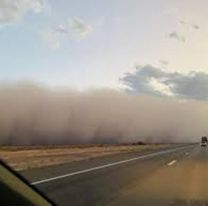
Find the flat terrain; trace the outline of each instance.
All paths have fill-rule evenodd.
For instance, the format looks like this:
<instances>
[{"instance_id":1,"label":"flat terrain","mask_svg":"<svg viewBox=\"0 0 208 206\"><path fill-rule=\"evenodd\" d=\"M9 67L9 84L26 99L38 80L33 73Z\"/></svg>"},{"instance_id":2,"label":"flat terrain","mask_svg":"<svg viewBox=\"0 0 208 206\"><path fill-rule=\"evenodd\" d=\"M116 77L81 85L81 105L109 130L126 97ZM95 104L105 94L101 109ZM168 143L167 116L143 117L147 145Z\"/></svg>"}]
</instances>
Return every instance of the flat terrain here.
<instances>
[{"instance_id":1,"label":"flat terrain","mask_svg":"<svg viewBox=\"0 0 208 206\"><path fill-rule=\"evenodd\" d=\"M26 178L36 187L49 197L58 205L65 206L69 205L80 206L90 205L103 206L124 206L128 205L135 206L141 205L150 206L176 205L193 206L204 206L208 205L208 147L202 147L198 144L183 145L176 147L161 149L153 152L151 151L124 153L95 158L90 161L84 160L82 161L22 171L22 175Z\"/></svg>"},{"instance_id":2,"label":"flat terrain","mask_svg":"<svg viewBox=\"0 0 208 206\"><path fill-rule=\"evenodd\" d=\"M149 144L147 145L81 145L59 146L20 146L0 147L0 158L3 160L16 170L23 170L31 168L35 168L52 165L56 165L66 163L83 160L90 160L94 158L109 155L123 153L135 152L152 151L159 149L165 148L171 146L167 144Z\"/></svg>"}]
</instances>

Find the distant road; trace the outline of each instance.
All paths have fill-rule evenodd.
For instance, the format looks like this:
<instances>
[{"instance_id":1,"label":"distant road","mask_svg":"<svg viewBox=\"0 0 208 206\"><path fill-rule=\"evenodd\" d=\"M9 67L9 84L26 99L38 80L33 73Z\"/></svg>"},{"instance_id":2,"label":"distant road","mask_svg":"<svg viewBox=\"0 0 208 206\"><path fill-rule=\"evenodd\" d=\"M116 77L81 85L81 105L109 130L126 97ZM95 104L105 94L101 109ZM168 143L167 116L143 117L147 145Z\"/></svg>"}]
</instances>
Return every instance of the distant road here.
<instances>
[{"instance_id":1,"label":"distant road","mask_svg":"<svg viewBox=\"0 0 208 206\"><path fill-rule=\"evenodd\" d=\"M77 206L81 205L86 206L100 206L104 205L115 206L121 206L156 205L160 206L167 205L208 205L208 148L203 148L198 145L185 145L175 148L171 148L151 153L145 153L141 154L135 153L122 154L99 158L87 161L83 161L36 169L28 170L22 173L28 180L44 193L58 205L69 206L67 205Z\"/></svg>"}]
</instances>

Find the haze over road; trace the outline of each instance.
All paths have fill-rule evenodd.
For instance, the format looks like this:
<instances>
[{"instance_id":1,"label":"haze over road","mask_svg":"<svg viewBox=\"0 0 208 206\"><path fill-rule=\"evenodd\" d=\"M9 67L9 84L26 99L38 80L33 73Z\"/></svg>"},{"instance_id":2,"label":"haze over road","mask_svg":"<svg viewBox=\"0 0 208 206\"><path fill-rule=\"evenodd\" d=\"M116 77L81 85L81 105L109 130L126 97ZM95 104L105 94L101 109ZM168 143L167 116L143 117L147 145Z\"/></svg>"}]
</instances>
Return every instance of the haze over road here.
<instances>
[{"instance_id":1,"label":"haze over road","mask_svg":"<svg viewBox=\"0 0 208 206\"><path fill-rule=\"evenodd\" d=\"M181 147L173 148L146 154L140 154L134 153L114 155L110 156L91 160L59 165L37 169L33 169L22 172L25 177L38 188L42 191L58 205L84 205L108 205L112 206L129 205L190 205L208 205L208 148L196 145L186 145Z\"/></svg>"}]
</instances>

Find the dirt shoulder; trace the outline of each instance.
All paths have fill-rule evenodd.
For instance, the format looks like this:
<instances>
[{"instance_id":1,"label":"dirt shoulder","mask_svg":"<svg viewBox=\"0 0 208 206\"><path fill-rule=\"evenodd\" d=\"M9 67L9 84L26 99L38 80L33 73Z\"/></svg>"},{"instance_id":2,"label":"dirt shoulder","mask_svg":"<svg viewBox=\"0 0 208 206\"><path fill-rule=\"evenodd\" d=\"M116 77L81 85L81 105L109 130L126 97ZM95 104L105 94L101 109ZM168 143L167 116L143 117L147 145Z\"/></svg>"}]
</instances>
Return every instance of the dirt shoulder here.
<instances>
[{"instance_id":1,"label":"dirt shoulder","mask_svg":"<svg viewBox=\"0 0 208 206\"><path fill-rule=\"evenodd\" d=\"M169 147L172 146L169 144L149 144L145 145L86 145L74 145L66 146L68 145L62 146L20 146L0 147L0 158L7 163L16 170L22 170L30 168L36 168L45 166L61 164L62 163L66 163L99 157L109 155L121 153L136 152L140 152L152 150L152 151Z\"/></svg>"}]
</instances>

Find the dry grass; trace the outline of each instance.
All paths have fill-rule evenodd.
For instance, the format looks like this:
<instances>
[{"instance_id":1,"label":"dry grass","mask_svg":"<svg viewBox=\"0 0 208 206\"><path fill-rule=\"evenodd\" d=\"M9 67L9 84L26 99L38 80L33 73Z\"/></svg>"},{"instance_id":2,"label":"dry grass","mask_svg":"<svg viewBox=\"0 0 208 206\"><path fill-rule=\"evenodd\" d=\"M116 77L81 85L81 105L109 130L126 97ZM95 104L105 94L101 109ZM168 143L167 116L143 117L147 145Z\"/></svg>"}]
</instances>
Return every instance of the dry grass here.
<instances>
[{"instance_id":1,"label":"dry grass","mask_svg":"<svg viewBox=\"0 0 208 206\"><path fill-rule=\"evenodd\" d=\"M40 167L59 164L69 162L90 159L97 157L125 152L142 151L161 149L170 146L167 144L149 144L147 145L87 145L53 146L20 146L0 147L0 158L6 162L12 167L17 170L24 170L24 169Z\"/></svg>"}]
</instances>

